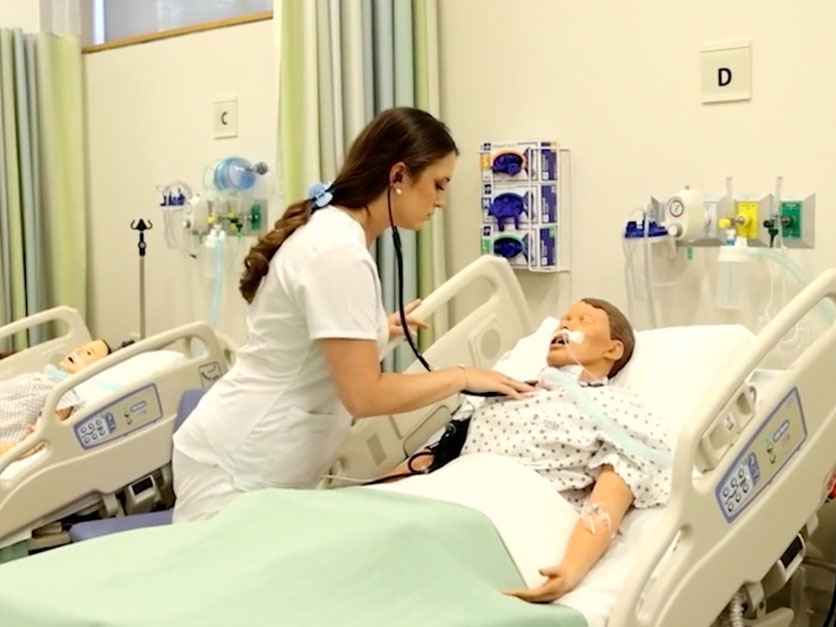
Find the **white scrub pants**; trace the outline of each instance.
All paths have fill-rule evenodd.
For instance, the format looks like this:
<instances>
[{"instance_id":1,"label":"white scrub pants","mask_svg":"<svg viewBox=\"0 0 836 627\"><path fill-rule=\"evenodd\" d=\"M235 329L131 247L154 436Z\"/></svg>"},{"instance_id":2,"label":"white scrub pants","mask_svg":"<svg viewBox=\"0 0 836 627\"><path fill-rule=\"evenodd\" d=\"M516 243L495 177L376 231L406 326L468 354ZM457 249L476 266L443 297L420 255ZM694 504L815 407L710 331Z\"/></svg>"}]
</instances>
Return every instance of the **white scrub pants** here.
<instances>
[{"instance_id":1,"label":"white scrub pants","mask_svg":"<svg viewBox=\"0 0 836 627\"><path fill-rule=\"evenodd\" d=\"M233 485L232 477L218 466L205 464L195 460L174 448L172 458L174 489L176 497L173 518L173 523L188 522L210 518L243 492Z\"/></svg>"}]
</instances>

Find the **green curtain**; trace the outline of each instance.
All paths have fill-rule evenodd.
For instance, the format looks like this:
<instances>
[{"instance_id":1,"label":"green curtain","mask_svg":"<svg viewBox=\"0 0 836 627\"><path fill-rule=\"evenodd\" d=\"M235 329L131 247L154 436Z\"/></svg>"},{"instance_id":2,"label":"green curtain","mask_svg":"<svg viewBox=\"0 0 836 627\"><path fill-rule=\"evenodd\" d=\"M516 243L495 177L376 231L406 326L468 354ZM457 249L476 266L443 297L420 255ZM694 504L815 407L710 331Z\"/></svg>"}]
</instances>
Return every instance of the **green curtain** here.
<instances>
[{"instance_id":1,"label":"green curtain","mask_svg":"<svg viewBox=\"0 0 836 627\"><path fill-rule=\"evenodd\" d=\"M309 185L318 180L333 181L350 144L362 128L376 113L393 106L418 106L438 115L437 96L437 32L436 0L281 0L280 7L281 19L277 20L280 43L280 161L282 165L284 200L287 204L304 197ZM404 299L406 303L429 293L444 279L443 246L437 246L438 222L434 220L432 227L420 235L410 232L402 232L404 267ZM391 235L388 230L378 240L376 250L385 306L391 313L397 306L395 258ZM408 348L404 346L384 363L386 369L402 369L414 360ZM446 324L446 317L442 315L433 320L435 329ZM421 339L425 344L433 336L424 334Z\"/></svg>"},{"instance_id":2,"label":"green curtain","mask_svg":"<svg viewBox=\"0 0 836 627\"><path fill-rule=\"evenodd\" d=\"M86 313L86 249L81 54L78 37L60 37L46 34L24 35L21 30L0 29L0 198L0 323L5 323L59 304L75 307L83 317ZM44 329L33 329L28 336L23 332L14 337L11 348L18 349L43 340Z\"/></svg>"},{"instance_id":3,"label":"green curtain","mask_svg":"<svg viewBox=\"0 0 836 627\"><path fill-rule=\"evenodd\" d=\"M435 115L440 117L437 0L414 0L413 5L415 105ZM417 235L417 261L418 293L423 299L447 279L445 256L444 219L445 212L435 212L433 217ZM444 307L435 312L431 328L420 334L420 345L423 350L432 343L436 336L443 334L448 329L448 308Z\"/></svg>"},{"instance_id":4,"label":"green curtain","mask_svg":"<svg viewBox=\"0 0 836 627\"><path fill-rule=\"evenodd\" d=\"M0 34L0 89L2 89L2 112L5 191L5 201L3 209L6 214L5 227L8 235L4 238L4 244L8 246L8 250L4 256L6 263L4 267L4 285L8 290L6 295L10 317L4 322L9 322L26 316L26 291L23 254L23 231L19 144L17 117L17 105L15 96L16 82L14 40L16 33L8 29L1 29ZM26 339L25 334L18 334L13 340L13 346L15 350L25 347Z\"/></svg>"},{"instance_id":5,"label":"green curtain","mask_svg":"<svg viewBox=\"0 0 836 627\"><path fill-rule=\"evenodd\" d=\"M279 34L281 51L280 60L279 112L280 120L280 155L283 179L283 201L288 204L304 197L310 184L320 179L319 140L318 121L319 113L315 106L319 99L317 75L316 18L316 4L307 0L281 0L281 20L277 21L281 30Z\"/></svg>"}]
</instances>

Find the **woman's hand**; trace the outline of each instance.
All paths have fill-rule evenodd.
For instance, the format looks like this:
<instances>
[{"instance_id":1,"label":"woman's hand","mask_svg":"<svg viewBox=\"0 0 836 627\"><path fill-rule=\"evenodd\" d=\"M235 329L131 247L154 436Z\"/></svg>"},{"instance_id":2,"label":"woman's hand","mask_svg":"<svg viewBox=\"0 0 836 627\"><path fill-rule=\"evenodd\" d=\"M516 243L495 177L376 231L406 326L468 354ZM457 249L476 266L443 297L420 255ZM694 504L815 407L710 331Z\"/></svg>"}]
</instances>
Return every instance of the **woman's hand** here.
<instances>
[{"instance_id":1,"label":"woman's hand","mask_svg":"<svg viewBox=\"0 0 836 627\"><path fill-rule=\"evenodd\" d=\"M516 597L529 602L538 603L551 603L572 590L577 586L581 578L561 565L540 569L540 574L547 577L546 581L538 587L530 589L505 591L505 594Z\"/></svg>"},{"instance_id":2,"label":"woman's hand","mask_svg":"<svg viewBox=\"0 0 836 627\"><path fill-rule=\"evenodd\" d=\"M427 329L428 325L422 320L410 315L421 303L421 299L418 299L405 306L405 313L407 324L410 329L410 335L414 337L419 329ZM404 331L401 323L400 312L395 312L387 317L389 332L389 340L405 336Z\"/></svg>"},{"instance_id":3,"label":"woman's hand","mask_svg":"<svg viewBox=\"0 0 836 627\"><path fill-rule=\"evenodd\" d=\"M521 398L522 394L535 391L535 388L528 384L516 380L493 370L483 370L479 369L461 368L464 372L465 376L464 390L476 392L499 392L509 397L517 399Z\"/></svg>"}]
</instances>

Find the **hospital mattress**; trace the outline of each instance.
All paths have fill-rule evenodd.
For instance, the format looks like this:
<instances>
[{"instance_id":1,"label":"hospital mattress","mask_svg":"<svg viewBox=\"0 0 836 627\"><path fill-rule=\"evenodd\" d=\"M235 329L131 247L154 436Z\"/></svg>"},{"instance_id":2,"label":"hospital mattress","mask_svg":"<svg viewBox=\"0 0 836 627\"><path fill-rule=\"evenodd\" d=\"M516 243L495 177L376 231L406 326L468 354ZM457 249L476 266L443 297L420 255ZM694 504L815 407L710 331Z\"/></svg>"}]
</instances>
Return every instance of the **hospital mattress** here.
<instances>
[{"instance_id":1,"label":"hospital mattress","mask_svg":"<svg viewBox=\"0 0 836 627\"><path fill-rule=\"evenodd\" d=\"M368 626L375 625L462 625L534 627L586 627L585 618L571 607L530 605L498 591L525 585L490 520L476 509L420 497L359 488L323 491L267 490L245 494L210 521L131 531L63 548L0 566L0 613L4 624L25 627L107 625L114 627L196 625Z\"/></svg>"}]
</instances>

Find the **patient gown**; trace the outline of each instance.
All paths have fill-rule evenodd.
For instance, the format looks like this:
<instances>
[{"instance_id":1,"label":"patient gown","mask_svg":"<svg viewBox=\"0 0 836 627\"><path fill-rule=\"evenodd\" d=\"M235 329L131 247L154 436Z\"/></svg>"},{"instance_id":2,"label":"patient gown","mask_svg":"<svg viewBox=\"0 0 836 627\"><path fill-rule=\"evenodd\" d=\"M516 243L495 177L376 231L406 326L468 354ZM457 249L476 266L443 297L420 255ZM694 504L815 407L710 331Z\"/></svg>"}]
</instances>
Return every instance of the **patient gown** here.
<instances>
[{"instance_id":1,"label":"patient gown","mask_svg":"<svg viewBox=\"0 0 836 627\"><path fill-rule=\"evenodd\" d=\"M647 508L666 504L670 491L671 468L628 451L600 429L596 423L580 409L563 389L537 391L520 400L498 399L483 403L473 414L462 453L491 453L510 457L534 469L551 482L564 498L578 510L584 505L603 465L610 465L632 490L635 508ZM633 438L656 450L669 452L668 431L663 422L646 408L630 389L609 385L583 387L584 391L596 406Z\"/></svg>"},{"instance_id":2,"label":"patient gown","mask_svg":"<svg viewBox=\"0 0 836 627\"><path fill-rule=\"evenodd\" d=\"M47 398L50 392L56 384L55 380L46 374L37 372L21 374L4 381L0 381L0 442L17 442L23 440L26 436L29 428L35 425ZM81 405L81 399L74 391L70 390L60 400L57 406L56 411Z\"/></svg>"}]
</instances>

